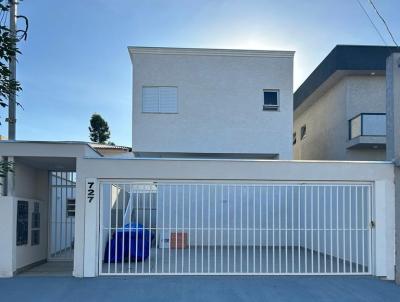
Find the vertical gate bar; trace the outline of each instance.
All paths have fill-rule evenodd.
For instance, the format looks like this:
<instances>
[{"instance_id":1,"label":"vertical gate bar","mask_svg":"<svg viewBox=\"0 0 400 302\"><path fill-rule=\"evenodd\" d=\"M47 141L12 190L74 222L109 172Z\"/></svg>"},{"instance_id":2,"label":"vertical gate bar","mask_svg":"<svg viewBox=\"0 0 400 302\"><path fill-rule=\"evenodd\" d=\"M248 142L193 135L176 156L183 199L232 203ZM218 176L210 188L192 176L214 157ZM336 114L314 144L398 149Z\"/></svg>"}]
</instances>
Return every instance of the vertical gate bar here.
<instances>
[{"instance_id":1,"label":"vertical gate bar","mask_svg":"<svg viewBox=\"0 0 400 302\"><path fill-rule=\"evenodd\" d=\"M364 236L365 238L365 225L364 206L364 187L362 188L361 211L362 215L361 216L361 223L362 247L362 272L365 273L365 241Z\"/></svg>"},{"instance_id":2,"label":"vertical gate bar","mask_svg":"<svg viewBox=\"0 0 400 302\"><path fill-rule=\"evenodd\" d=\"M158 207L159 199L158 201L159 188L158 184L155 183L154 185L155 191L155 234L155 267L154 271L157 275L158 271L158 243L159 238L158 221ZM150 235L150 242L152 241ZM150 245L151 247L151 242Z\"/></svg>"},{"instance_id":3,"label":"vertical gate bar","mask_svg":"<svg viewBox=\"0 0 400 302\"><path fill-rule=\"evenodd\" d=\"M177 264L178 260L178 243L177 245L178 239L178 212L179 208L178 199L178 186L176 183L174 186L175 192L174 196L175 202L175 240L174 244L175 254L174 265L175 263L175 274L177 274L178 270Z\"/></svg>"},{"instance_id":4,"label":"vertical gate bar","mask_svg":"<svg viewBox=\"0 0 400 302\"><path fill-rule=\"evenodd\" d=\"M229 275L230 271L230 193L231 187L229 183L227 186L227 272Z\"/></svg>"},{"instance_id":5,"label":"vertical gate bar","mask_svg":"<svg viewBox=\"0 0 400 302\"><path fill-rule=\"evenodd\" d=\"M133 185L129 184L129 205L128 203L129 209L129 225L130 223L129 232L129 246L128 253L129 251L128 264L128 272L130 275L131 271L131 258L132 252L131 254L132 237L131 239L132 233L132 225L131 227L132 221L132 186Z\"/></svg>"},{"instance_id":6,"label":"vertical gate bar","mask_svg":"<svg viewBox=\"0 0 400 302\"><path fill-rule=\"evenodd\" d=\"M330 273L333 273L333 237L333 224L332 219L333 221L333 216L332 212L333 208L332 203L333 203L332 198L333 200L333 186L330 186L330 263L331 261Z\"/></svg>"},{"instance_id":7,"label":"vertical gate bar","mask_svg":"<svg viewBox=\"0 0 400 302\"><path fill-rule=\"evenodd\" d=\"M285 272L287 275L288 271L288 186L286 183L285 188Z\"/></svg>"},{"instance_id":8,"label":"vertical gate bar","mask_svg":"<svg viewBox=\"0 0 400 302\"><path fill-rule=\"evenodd\" d=\"M60 204L59 211L60 211L59 222L58 220L59 229L60 231L59 230L60 237L58 241L60 246L58 252L58 256L61 257L62 247L62 219L63 203L63 199L62 180L62 172L59 172L59 182L60 186L59 187L60 197L58 200ZM58 214L57 215L58 217Z\"/></svg>"},{"instance_id":9,"label":"vertical gate bar","mask_svg":"<svg viewBox=\"0 0 400 302\"><path fill-rule=\"evenodd\" d=\"M210 238L211 226L210 228L211 219L210 221L211 201L211 184L209 184L208 187L208 206L207 213L208 211L207 220L208 220L207 231L208 236L207 237L207 272L210 273L210 257L211 255L210 250L210 246L211 242ZM215 185L214 189L217 190L217 186L219 185ZM214 204L214 207L216 207L216 201ZM216 248L216 246L214 250L215 252Z\"/></svg>"},{"instance_id":10,"label":"vertical gate bar","mask_svg":"<svg viewBox=\"0 0 400 302\"><path fill-rule=\"evenodd\" d=\"M142 270L141 273L144 274L144 255L145 249L144 251L145 243L145 227L146 219L145 214L147 201L146 203L146 195L145 186L147 185L143 185L141 189L141 193L142 199L141 203L142 213L142 246L141 244L142 249L141 266Z\"/></svg>"},{"instance_id":11,"label":"vertical gate bar","mask_svg":"<svg viewBox=\"0 0 400 302\"><path fill-rule=\"evenodd\" d=\"M343 273L345 273L346 272L345 261L346 250L345 249L346 236L345 227L345 205L346 207L345 198L346 198L345 191L346 188L343 184L343 206L342 210L343 220L343 255Z\"/></svg>"},{"instance_id":12,"label":"vertical gate bar","mask_svg":"<svg viewBox=\"0 0 400 302\"><path fill-rule=\"evenodd\" d=\"M255 253L256 247L256 242L255 238L256 232L256 220L255 203L256 201L255 185L253 185L253 232L252 230L253 236L253 273L257 272L256 271L255 267L256 263L255 261L256 259L256 251Z\"/></svg>"},{"instance_id":13,"label":"vertical gate bar","mask_svg":"<svg viewBox=\"0 0 400 302\"><path fill-rule=\"evenodd\" d=\"M222 184L220 185L221 191L221 244L220 248L221 260L221 273L225 272L224 271L223 262L224 264L223 257L223 247L224 249L223 241L224 223L224 210L223 205L224 189L224 185Z\"/></svg>"},{"instance_id":14,"label":"vertical gate bar","mask_svg":"<svg viewBox=\"0 0 400 302\"><path fill-rule=\"evenodd\" d=\"M115 213L116 223L114 234L115 234L115 254L114 269L114 273L117 273L117 269L118 249L118 214L119 206L118 193L117 191L116 198L116 209Z\"/></svg>"},{"instance_id":15,"label":"vertical gate bar","mask_svg":"<svg viewBox=\"0 0 400 302\"><path fill-rule=\"evenodd\" d=\"M195 273L198 273L197 266L197 259L198 241L198 184L195 184L195 222L195 264Z\"/></svg>"},{"instance_id":16,"label":"vertical gate bar","mask_svg":"<svg viewBox=\"0 0 400 302\"><path fill-rule=\"evenodd\" d=\"M269 185L267 185L266 188L265 196L266 198L266 272L269 273Z\"/></svg>"},{"instance_id":17,"label":"vertical gate bar","mask_svg":"<svg viewBox=\"0 0 400 302\"><path fill-rule=\"evenodd\" d=\"M305 269L305 273L309 272L308 271L307 260L308 249L307 251L307 185L304 185L304 241L304 247Z\"/></svg>"},{"instance_id":18,"label":"vertical gate bar","mask_svg":"<svg viewBox=\"0 0 400 302\"><path fill-rule=\"evenodd\" d=\"M291 228L292 230L292 254L292 273L296 272L295 271L294 261L295 257L294 253L294 185L292 185L291 188L292 193L291 196L291 205L292 212L291 210L292 220Z\"/></svg>"},{"instance_id":19,"label":"vertical gate bar","mask_svg":"<svg viewBox=\"0 0 400 302\"><path fill-rule=\"evenodd\" d=\"M246 260L246 270L248 274L249 272L249 185L246 185L247 190L246 199L246 241L247 245Z\"/></svg>"},{"instance_id":20,"label":"vertical gate bar","mask_svg":"<svg viewBox=\"0 0 400 302\"><path fill-rule=\"evenodd\" d=\"M168 236L169 240L168 245L168 273L171 273L171 258L172 248L171 250L172 242L172 184L170 184L168 185L169 189L169 212L168 219L169 217L168 232Z\"/></svg>"},{"instance_id":21,"label":"vertical gate bar","mask_svg":"<svg viewBox=\"0 0 400 302\"><path fill-rule=\"evenodd\" d=\"M237 245L236 238L236 233L238 228L237 223L237 212L236 214L237 209L236 204L237 204L236 199L237 201L237 186L235 183L234 188L234 218L234 231L233 253L234 253L233 266L234 272L236 273L237 271L236 266L237 268L236 261L236 249Z\"/></svg>"},{"instance_id":22,"label":"vertical gate bar","mask_svg":"<svg viewBox=\"0 0 400 302\"><path fill-rule=\"evenodd\" d=\"M327 220L326 201L327 197L326 190L326 186L324 186L324 191L323 202L324 208L323 212L324 218L324 273L328 272L327 271L327 258L326 251L327 253L326 246L327 237L326 232L326 218Z\"/></svg>"},{"instance_id":23,"label":"vertical gate bar","mask_svg":"<svg viewBox=\"0 0 400 302\"><path fill-rule=\"evenodd\" d=\"M260 241L259 246L260 244L259 252L260 256L259 259L259 272L262 273L262 254L263 256L262 249L262 186L259 186L259 207L260 205L259 212L259 239Z\"/></svg>"},{"instance_id":24,"label":"vertical gate bar","mask_svg":"<svg viewBox=\"0 0 400 302\"><path fill-rule=\"evenodd\" d=\"M70 242L70 252L71 254L69 258L73 260L73 235L72 226L73 220L75 216L70 216L69 219L69 224ZM74 172L69 172L69 177L67 177L71 180L69 182L71 183L70 192L70 199L74 199L73 192L73 187L72 182L73 184L72 177L72 173Z\"/></svg>"},{"instance_id":25,"label":"vertical gate bar","mask_svg":"<svg viewBox=\"0 0 400 302\"><path fill-rule=\"evenodd\" d=\"M298 272L301 273L301 210L301 185L299 185L298 188Z\"/></svg>"},{"instance_id":26,"label":"vertical gate bar","mask_svg":"<svg viewBox=\"0 0 400 302\"><path fill-rule=\"evenodd\" d=\"M273 254L272 259L272 265L273 273L275 273L275 185L272 185L272 224L272 249L273 247L272 254Z\"/></svg>"},{"instance_id":27,"label":"vertical gate bar","mask_svg":"<svg viewBox=\"0 0 400 302\"><path fill-rule=\"evenodd\" d=\"M349 264L350 272L351 274L353 270L352 265L353 267L352 250L352 210L352 191L353 187L351 186L349 186Z\"/></svg>"},{"instance_id":28,"label":"vertical gate bar","mask_svg":"<svg viewBox=\"0 0 400 302\"><path fill-rule=\"evenodd\" d=\"M310 233L311 239L311 273L314 273L314 233L314 219L313 215L314 207L314 186L312 186L310 187L311 191L310 194L311 194L310 198L311 218L311 235Z\"/></svg>"},{"instance_id":29,"label":"vertical gate bar","mask_svg":"<svg viewBox=\"0 0 400 302\"><path fill-rule=\"evenodd\" d=\"M184 234L186 233L185 230L185 186L186 186L185 184L181 186L182 188L182 226L182 237L183 235L182 242L182 254L182 273L184 273L184 253L186 242L183 241L185 241Z\"/></svg>"},{"instance_id":30,"label":"vertical gate bar","mask_svg":"<svg viewBox=\"0 0 400 302\"><path fill-rule=\"evenodd\" d=\"M149 251L149 260L148 271L149 275L151 271L151 266L152 250L151 252L152 244L152 238L153 230L152 219L153 203L152 199L153 191L154 184L150 184L148 185L149 203L149 227L150 231L149 236L149 247L148 245ZM157 241L157 232L155 237L156 239ZM155 271L156 273L156 269L155 267Z\"/></svg>"},{"instance_id":31,"label":"vertical gate bar","mask_svg":"<svg viewBox=\"0 0 400 302\"><path fill-rule=\"evenodd\" d=\"M372 227L369 225L372 219L372 212L371 214L372 209L372 205L371 186L368 186L367 204L368 210L368 218L367 222L368 230L368 273L371 273L372 271Z\"/></svg>"},{"instance_id":32,"label":"vertical gate bar","mask_svg":"<svg viewBox=\"0 0 400 302\"><path fill-rule=\"evenodd\" d=\"M191 222L191 208L192 198L191 200L192 194L192 185L190 184L187 186L189 187L188 198L189 203L188 206L188 213L189 211L188 218L188 273L192 273L191 268L191 229L192 231Z\"/></svg>"},{"instance_id":33,"label":"vertical gate bar","mask_svg":"<svg viewBox=\"0 0 400 302\"><path fill-rule=\"evenodd\" d=\"M123 232L122 241L122 254L121 269L121 273L124 273L125 252L125 184L124 184L122 185L121 185L123 189L121 189L121 190L123 194L123 198L122 203L123 201L122 210L122 234Z\"/></svg>"},{"instance_id":34,"label":"vertical gate bar","mask_svg":"<svg viewBox=\"0 0 400 302\"><path fill-rule=\"evenodd\" d=\"M201 263L201 273L205 272L204 271L204 184L202 184L201 187L201 212L202 210L201 218L202 216L201 223L202 224L201 231L201 240L202 241L201 248L201 256L202 254Z\"/></svg>"},{"instance_id":35,"label":"vertical gate bar","mask_svg":"<svg viewBox=\"0 0 400 302\"><path fill-rule=\"evenodd\" d=\"M279 273L281 273L281 265L282 261L281 252L282 254L281 247L281 233L282 229L281 222L281 203L282 199L281 192L281 186L278 186L278 202L279 200L278 209L278 228L279 232L278 235L279 245L278 249L279 253Z\"/></svg>"},{"instance_id":36,"label":"vertical gate bar","mask_svg":"<svg viewBox=\"0 0 400 302\"><path fill-rule=\"evenodd\" d=\"M138 232L139 210L139 197L140 192L138 186L134 186L134 194L136 201L136 206L135 210L136 214L135 229L135 252L135 274L138 274L138 253L139 245L138 243L139 239Z\"/></svg>"},{"instance_id":37,"label":"vertical gate bar","mask_svg":"<svg viewBox=\"0 0 400 302\"><path fill-rule=\"evenodd\" d=\"M112 194L111 185L108 185L110 189L109 196L108 204L109 216L108 235L108 272L106 273L110 274L111 272L111 232L112 218L111 220L112 212Z\"/></svg>"},{"instance_id":38,"label":"vertical gate bar","mask_svg":"<svg viewBox=\"0 0 400 302\"><path fill-rule=\"evenodd\" d=\"M217 190L214 190L214 272L217 273Z\"/></svg>"},{"instance_id":39,"label":"vertical gate bar","mask_svg":"<svg viewBox=\"0 0 400 302\"><path fill-rule=\"evenodd\" d=\"M317 263L317 273L321 273L320 264L320 225L320 187L318 184L317 189L317 228L318 232L316 233L318 234L317 241Z\"/></svg>"},{"instance_id":40,"label":"vertical gate bar","mask_svg":"<svg viewBox=\"0 0 400 302\"><path fill-rule=\"evenodd\" d=\"M66 181L66 172L61 172L61 177L62 175L61 181L61 185L62 195L64 195L62 199L62 205L63 210L61 214L62 220L61 218L62 223L61 223L64 235L63 242L63 255L65 256L61 256L61 258L65 258L66 256L65 257L67 250L66 251L67 243L67 234L66 215L66 211L67 195L66 188L67 190ZM65 202L64 200L65 198Z\"/></svg>"},{"instance_id":41,"label":"vertical gate bar","mask_svg":"<svg viewBox=\"0 0 400 302\"><path fill-rule=\"evenodd\" d=\"M339 186L336 186L336 246L337 254L336 259L337 265L337 269L336 273L339 273L340 269L339 264L339 227Z\"/></svg>"},{"instance_id":42,"label":"vertical gate bar","mask_svg":"<svg viewBox=\"0 0 400 302\"><path fill-rule=\"evenodd\" d=\"M241 194L240 199L240 273L242 273L243 269L243 185L240 185Z\"/></svg>"},{"instance_id":43,"label":"vertical gate bar","mask_svg":"<svg viewBox=\"0 0 400 302\"><path fill-rule=\"evenodd\" d=\"M355 239L356 247L356 273L360 272L359 271L359 257L358 252L359 254L358 247L359 244L358 237L359 228L358 223L358 201L358 186L356 186L355 189L355 229L356 235L355 233L356 241Z\"/></svg>"},{"instance_id":44,"label":"vertical gate bar","mask_svg":"<svg viewBox=\"0 0 400 302\"><path fill-rule=\"evenodd\" d=\"M165 245L166 235L165 216L165 194L166 186L160 184L159 188L162 189L162 201L161 199L162 205L162 225L161 232L160 232L162 237L161 238L162 241L161 242L162 244L161 249L161 272L164 273L165 255Z\"/></svg>"}]
</instances>

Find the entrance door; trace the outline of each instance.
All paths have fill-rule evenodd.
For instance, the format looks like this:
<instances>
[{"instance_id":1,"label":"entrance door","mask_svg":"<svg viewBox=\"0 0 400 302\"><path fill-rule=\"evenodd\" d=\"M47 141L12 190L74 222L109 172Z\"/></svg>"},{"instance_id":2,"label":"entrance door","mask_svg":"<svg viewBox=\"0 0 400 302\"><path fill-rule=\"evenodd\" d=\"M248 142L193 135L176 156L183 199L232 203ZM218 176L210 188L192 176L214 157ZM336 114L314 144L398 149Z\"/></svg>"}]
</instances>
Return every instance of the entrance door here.
<instances>
[{"instance_id":1,"label":"entrance door","mask_svg":"<svg viewBox=\"0 0 400 302\"><path fill-rule=\"evenodd\" d=\"M50 196L49 219L49 254L48 259L53 260L72 261L74 252L74 242L75 238L74 234L75 228L75 205L76 183L76 172L68 172L52 171L49 176L50 180Z\"/></svg>"}]
</instances>

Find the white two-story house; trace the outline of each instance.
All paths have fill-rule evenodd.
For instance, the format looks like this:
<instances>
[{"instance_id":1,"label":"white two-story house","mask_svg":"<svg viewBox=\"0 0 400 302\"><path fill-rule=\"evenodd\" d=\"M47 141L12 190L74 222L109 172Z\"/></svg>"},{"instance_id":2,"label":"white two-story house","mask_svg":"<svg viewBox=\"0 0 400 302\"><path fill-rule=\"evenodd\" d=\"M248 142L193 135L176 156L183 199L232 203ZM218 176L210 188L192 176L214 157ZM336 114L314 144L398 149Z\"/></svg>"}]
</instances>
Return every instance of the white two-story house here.
<instances>
[{"instance_id":1,"label":"white two-story house","mask_svg":"<svg viewBox=\"0 0 400 302\"><path fill-rule=\"evenodd\" d=\"M293 119L293 62L294 52L288 51L175 48L129 47L133 68L133 149L137 157L255 158L274 159L292 159L292 145L291 138Z\"/></svg>"}]
</instances>

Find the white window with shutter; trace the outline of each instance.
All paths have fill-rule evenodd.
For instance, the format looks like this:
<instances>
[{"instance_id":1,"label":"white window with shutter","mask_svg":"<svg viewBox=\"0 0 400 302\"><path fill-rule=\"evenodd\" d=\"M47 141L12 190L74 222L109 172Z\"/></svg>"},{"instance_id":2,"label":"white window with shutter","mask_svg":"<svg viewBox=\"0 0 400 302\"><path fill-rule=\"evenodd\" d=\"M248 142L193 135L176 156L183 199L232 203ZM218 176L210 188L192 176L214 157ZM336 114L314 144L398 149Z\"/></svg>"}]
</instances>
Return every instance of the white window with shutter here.
<instances>
[{"instance_id":1,"label":"white window with shutter","mask_svg":"<svg viewBox=\"0 0 400 302\"><path fill-rule=\"evenodd\" d=\"M142 113L178 113L177 94L177 87L169 87L165 86L163 87L143 87L142 94Z\"/></svg>"}]
</instances>

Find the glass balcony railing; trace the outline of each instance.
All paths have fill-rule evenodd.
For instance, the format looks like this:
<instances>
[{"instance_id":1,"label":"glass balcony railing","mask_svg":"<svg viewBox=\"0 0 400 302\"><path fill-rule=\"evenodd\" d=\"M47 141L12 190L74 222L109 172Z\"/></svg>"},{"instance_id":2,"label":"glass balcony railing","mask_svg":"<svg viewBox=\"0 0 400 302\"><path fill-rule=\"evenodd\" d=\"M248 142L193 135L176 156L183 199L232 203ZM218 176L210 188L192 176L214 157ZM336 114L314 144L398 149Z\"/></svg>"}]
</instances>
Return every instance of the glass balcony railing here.
<instances>
[{"instance_id":1,"label":"glass balcony railing","mask_svg":"<svg viewBox=\"0 0 400 302\"><path fill-rule=\"evenodd\" d=\"M386 113L361 113L349 121L349 138L352 139L362 136L386 136Z\"/></svg>"}]
</instances>

